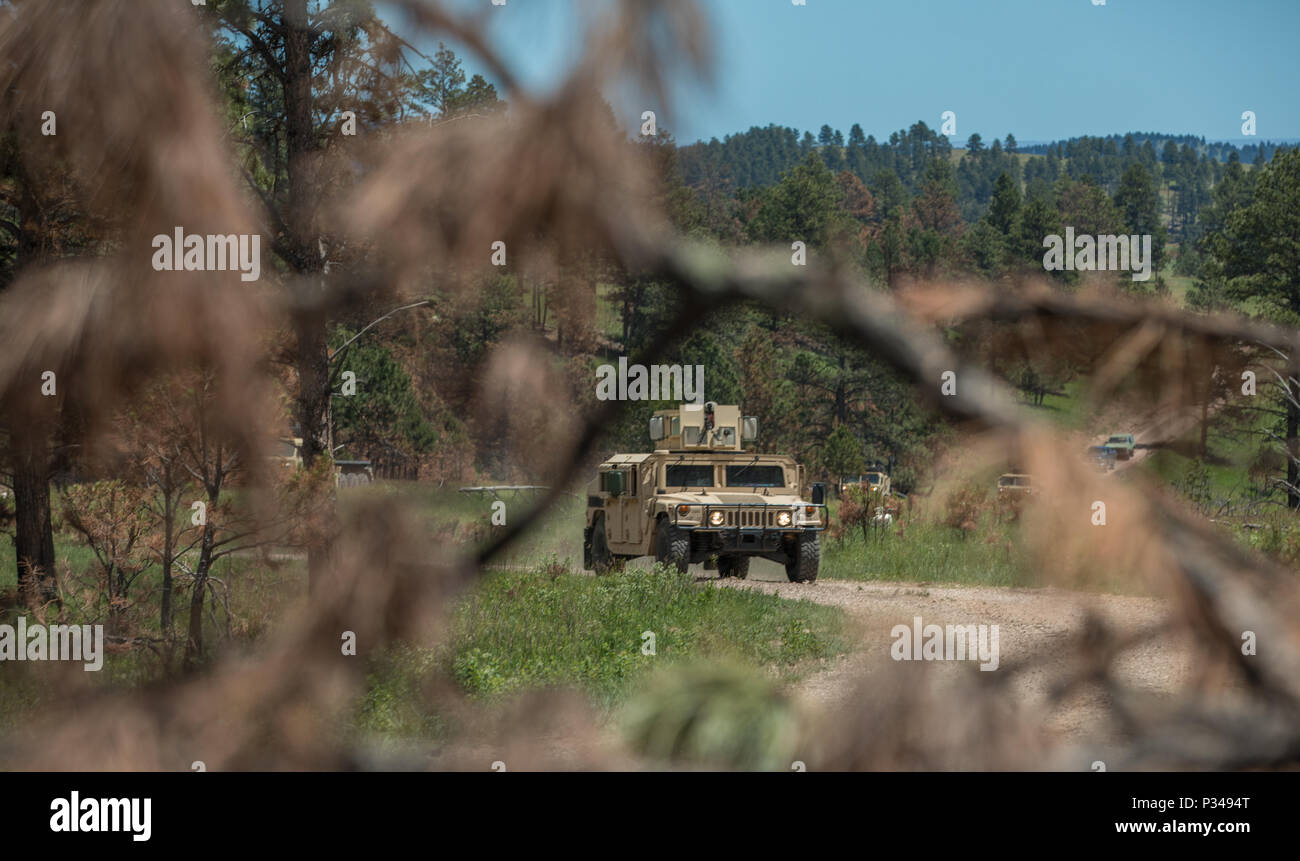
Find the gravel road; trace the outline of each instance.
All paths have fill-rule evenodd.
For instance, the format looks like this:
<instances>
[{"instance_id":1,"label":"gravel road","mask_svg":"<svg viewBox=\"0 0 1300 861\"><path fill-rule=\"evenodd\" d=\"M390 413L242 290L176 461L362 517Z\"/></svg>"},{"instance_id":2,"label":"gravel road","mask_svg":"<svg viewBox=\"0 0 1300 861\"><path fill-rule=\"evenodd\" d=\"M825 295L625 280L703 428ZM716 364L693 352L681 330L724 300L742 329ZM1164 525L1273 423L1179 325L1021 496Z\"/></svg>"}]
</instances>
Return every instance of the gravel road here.
<instances>
[{"instance_id":1,"label":"gravel road","mask_svg":"<svg viewBox=\"0 0 1300 861\"><path fill-rule=\"evenodd\" d=\"M798 683L796 695L813 709L841 704L854 690L857 682L889 665L893 626L911 623L919 615L925 623L998 625L1000 662L1005 665L1031 658L1032 666L1016 675L1013 688L1021 705L1044 706L1052 682L1069 674L1074 659L1071 638L1077 636L1089 611L1117 631L1132 632L1159 624L1167 613L1160 599L1074 592L1053 588L1036 589L824 580L813 584L788 583L780 566L754 559L749 581L721 580L701 570L719 588L750 589L842 608L849 618L850 652ZM1117 664L1117 677L1136 689L1158 695L1174 693L1188 677L1191 666L1190 650L1170 637L1160 637L1127 651ZM1049 729L1075 740L1085 737L1102 743L1112 740L1100 694L1079 693L1047 709ZM963 669L958 662L925 662L925 672L957 672Z\"/></svg>"}]
</instances>

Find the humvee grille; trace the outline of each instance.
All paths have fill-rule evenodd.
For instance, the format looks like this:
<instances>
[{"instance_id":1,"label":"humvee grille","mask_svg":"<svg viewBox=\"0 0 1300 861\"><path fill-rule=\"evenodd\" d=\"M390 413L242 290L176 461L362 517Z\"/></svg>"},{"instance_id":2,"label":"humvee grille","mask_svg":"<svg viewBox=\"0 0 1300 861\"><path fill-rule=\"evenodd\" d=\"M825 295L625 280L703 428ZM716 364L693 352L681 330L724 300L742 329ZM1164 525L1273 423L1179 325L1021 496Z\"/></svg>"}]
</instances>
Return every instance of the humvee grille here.
<instances>
[{"instance_id":1,"label":"humvee grille","mask_svg":"<svg viewBox=\"0 0 1300 861\"><path fill-rule=\"evenodd\" d=\"M724 510L724 525L730 527L750 527L759 528L775 526L775 512L758 509L741 509L737 510Z\"/></svg>"}]
</instances>

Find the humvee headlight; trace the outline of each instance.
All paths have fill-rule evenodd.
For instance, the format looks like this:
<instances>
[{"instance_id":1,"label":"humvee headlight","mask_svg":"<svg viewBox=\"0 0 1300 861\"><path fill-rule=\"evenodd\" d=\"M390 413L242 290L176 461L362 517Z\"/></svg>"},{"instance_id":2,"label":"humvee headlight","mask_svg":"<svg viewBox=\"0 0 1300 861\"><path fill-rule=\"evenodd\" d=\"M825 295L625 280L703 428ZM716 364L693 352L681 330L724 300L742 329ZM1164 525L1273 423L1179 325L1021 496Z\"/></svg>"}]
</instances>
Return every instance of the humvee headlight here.
<instances>
[{"instance_id":1,"label":"humvee headlight","mask_svg":"<svg viewBox=\"0 0 1300 861\"><path fill-rule=\"evenodd\" d=\"M714 526L721 526L724 521L724 513L720 511L713 511L709 517L709 523Z\"/></svg>"},{"instance_id":2,"label":"humvee headlight","mask_svg":"<svg viewBox=\"0 0 1300 861\"><path fill-rule=\"evenodd\" d=\"M690 510L690 506L684 504L677 507L678 514L684 516L689 514Z\"/></svg>"},{"instance_id":3,"label":"humvee headlight","mask_svg":"<svg viewBox=\"0 0 1300 861\"><path fill-rule=\"evenodd\" d=\"M776 522L779 527L786 527L790 525L792 521L791 513L783 511L777 514Z\"/></svg>"}]
</instances>

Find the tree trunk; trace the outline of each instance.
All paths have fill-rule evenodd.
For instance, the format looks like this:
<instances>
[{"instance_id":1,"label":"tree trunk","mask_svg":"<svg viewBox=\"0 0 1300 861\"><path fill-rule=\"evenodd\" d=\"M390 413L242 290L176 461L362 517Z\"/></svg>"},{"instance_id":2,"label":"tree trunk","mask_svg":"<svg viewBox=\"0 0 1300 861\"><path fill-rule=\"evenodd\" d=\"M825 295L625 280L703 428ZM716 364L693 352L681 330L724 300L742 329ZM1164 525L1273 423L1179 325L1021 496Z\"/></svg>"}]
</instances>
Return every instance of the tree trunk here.
<instances>
[{"instance_id":1,"label":"tree trunk","mask_svg":"<svg viewBox=\"0 0 1300 861\"><path fill-rule=\"evenodd\" d=\"M16 518L15 539L17 570L16 574L20 603L26 607L58 601L55 577L55 556L52 529L49 441L53 422L47 414L47 403L55 399L33 393L30 397L31 412L14 410L10 421ZM15 166L20 188L18 215L20 225L15 270L38 264L46 253L42 245L46 233L36 189L19 156Z\"/></svg>"},{"instance_id":2,"label":"tree trunk","mask_svg":"<svg viewBox=\"0 0 1300 861\"><path fill-rule=\"evenodd\" d=\"M185 670L192 670L203 653L203 636L202 613L207 577L211 565L215 531L215 526L210 521L204 524L199 559L195 568L195 577L190 599L188 632L184 660Z\"/></svg>"},{"instance_id":3,"label":"tree trunk","mask_svg":"<svg viewBox=\"0 0 1300 861\"><path fill-rule=\"evenodd\" d=\"M303 442L301 451L304 469L312 470L318 456L324 452L322 442L327 435L325 428L326 405L329 397L328 361L324 326L308 323L299 327L297 356L295 362L299 383L298 410ZM321 578L328 562L329 546L314 539L308 546L308 591L313 594L319 587Z\"/></svg>"},{"instance_id":4,"label":"tree trunk","mask_svg":"<svg viewBox=\"0 0 1300 861\"><path fill-rule=\"evenodd\" d=\"M172 625L173 558L175 538L174 534L176 510L175 497L176 492L173 488L170 463L163 467L163 534L164 539L162 559L162 583L160 605L160 628L165 639L170 636Z\"/></svg>"},{"instance_id":5,"label":"tree trunk","mask_svg":"<svg viewBox=\"0 0 1300 861\"><path fill-rule=\"evenodd\" d=\"M318 148L313 121L311 45L314 35L309 26L307 0L284 0L284 30L286 141L289 188L286 220L291 234L288 239L292 252L291 266L299 277L300 290L312 284L319 293L324 291L323 263L315 238L315 160ZM296 368L299 386L297 408L303 441L302 454L304 468L311 470L326 438L325 420L329 391L328 346L326 336L326 321L322 316L302 313L296 321ZM316 590L327 561L328 547L314 542L308 546L309 593Z\"/></svg>"},{"instance_id":6,"label":"tree trunk","mask_svg":"<svg viewBox=\"0 0 1300 861\"><path fill-rule=\"evenodd\" d=\"M1200 429L1200 455L1203 461L1208 455L1208 446L1209 400L1211 396L1211 391L1207 391L1204 399L1202 403Z\"/></svg>"},{"instance_id":7,"label":"tree trunk","mask_svg":"<svg viewBox=\"0 0 1300 861\"><path fill-rule=\"evenodd\" d=\"M55 555L52 531L49 460L45 437L39 425L21 424L12 428L14 454L13 477L16 516L15 541L19 595L21 606L30 607L57 601L58 595L55 580Z\"/></svg>"},{"instance_id":8,"label":"tree trunk","mask_svg":"<svg viewBox=\"0 0 1300 861\"><path fill-rule=\"evenodd\" d=\"M1297 457L1300 457L1300 442L1297 438L1300 434L1300 409L1296 402L1300 395L1300 389L1292 380L1300 377L1300 369L1294 367L1287 370L1286 436L1287 458L1288 507L1295 510L1300 508L1300 467L1297 463Z\"/></svg>"}]
</instances>

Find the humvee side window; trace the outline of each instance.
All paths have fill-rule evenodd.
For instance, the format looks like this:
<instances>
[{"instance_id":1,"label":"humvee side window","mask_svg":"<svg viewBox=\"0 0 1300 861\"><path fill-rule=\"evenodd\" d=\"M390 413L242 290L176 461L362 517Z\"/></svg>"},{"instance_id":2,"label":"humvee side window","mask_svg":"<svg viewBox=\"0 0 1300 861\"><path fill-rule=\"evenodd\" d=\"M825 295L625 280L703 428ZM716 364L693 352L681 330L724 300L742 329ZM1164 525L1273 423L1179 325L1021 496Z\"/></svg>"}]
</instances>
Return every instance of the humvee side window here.
<instances>
[{"instance_id":1,"label":"humvee side window","mask_svg":"<svg viewBox=\"0 0 1300 861\"><path fill-rule=\"evenodd\" d=\"M784 472L781 466L774 465L727 465L726 470L726 485L733 487L785 487Z\"/></svg>"},{"instance_id":2,"label":"humvee side window","mask_svg":"<svg viewBox=\"0 0 1300 861\"><path fill-rule=\"evenodd\" d=\"M714 467L709 464L674 464L666 466L666 474L665 485L672 487L714 487Z\"/></svg>"},{"instance_id":3,"label":"humvee side window","mask_svg":"<svg viewBox=\"0 0 1300 861\"><path fill-rule=\"evenodd\" d=\"M618 496L628 493L635 494L635 487L628 487L628 472L621 470L613 470L600 473L600 489L614 496Z\"/></svg>"},{"instance_id":4,"label":"humvee side window","mask_svg":"<svg viewBox=\"0 0 1300 861\"><path fill-rule=\"evenodd\" d=\"M702 432L701 428L691 427L686 427L683 437L683 443L688 446L694 446L699 444L701 440Z\"/></svg>"},{"instance_id":5,"label":"humvee side window","mask_svg":"<svg viewBox=\"0 0 1300 861\"><path fill-rule=\"evenodd\" d=\"M715 434L716 441L720 444L731 446L735 444L735 428L731 426L723 426L716 429Z\"/></svg>"},{"instance_id":6,"label":"humvee side window","mask_svg":"<svg viewBox=\"0 0 1300 861\"><path fill-rule=\"evenodd\" d=\"M671 422L671 436L680 436L681 430L680 416L673 416Z\"/></svg>"}]
</instances>

